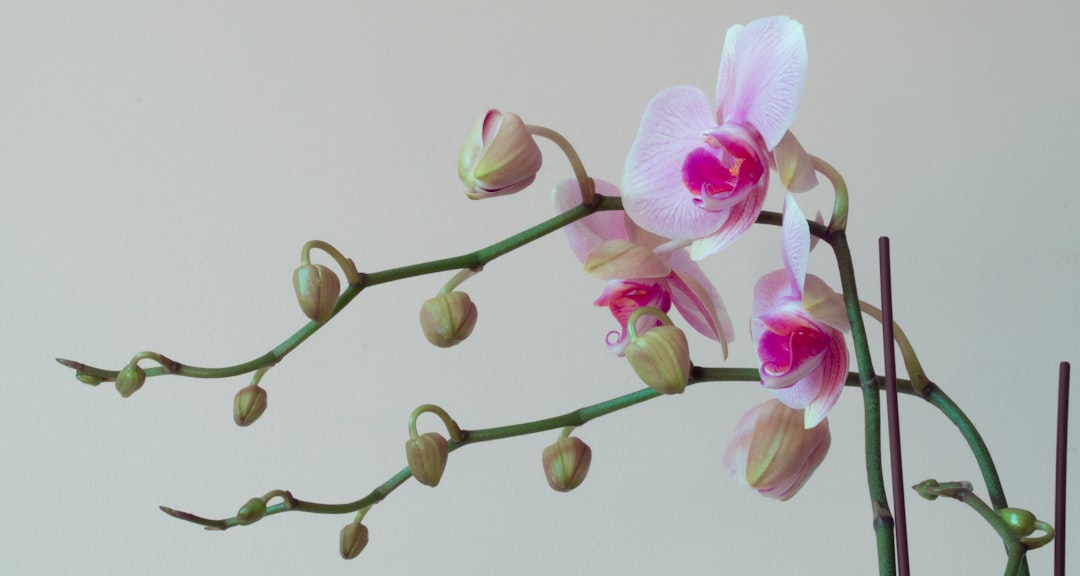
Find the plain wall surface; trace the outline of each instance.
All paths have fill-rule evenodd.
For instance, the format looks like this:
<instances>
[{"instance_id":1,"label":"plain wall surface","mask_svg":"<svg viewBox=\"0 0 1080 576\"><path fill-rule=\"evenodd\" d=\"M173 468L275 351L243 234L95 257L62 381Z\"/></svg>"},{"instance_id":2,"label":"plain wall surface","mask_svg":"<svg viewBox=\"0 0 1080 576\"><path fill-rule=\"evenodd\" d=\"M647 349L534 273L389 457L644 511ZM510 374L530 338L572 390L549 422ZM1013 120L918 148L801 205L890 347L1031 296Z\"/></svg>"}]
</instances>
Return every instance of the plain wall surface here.
<instances>
[{"instance_id":1,"label":"plain wall surface","mask_svg":"<svg viewBox=\"0 0 1080 576\"><path fill-rule=\"evenodd\" d=\"M497 107L561 132L576 146L592 176L617 182L646 103L668 85L693 84L713 95L724 33L733 24L784 12L805 24L811 68L794 130L807 149L838 167L851 189L849 232L862 299L878 302L877 237L891 237L896 318L911 338L929 375L969 413L991 447L1010 502L1052 522L1054 426L1058 361L1080 361L1075 133L1080 132L1077 9L1069 2L569 2L7 2L0 3L0 198L0 482L4 495L0 571L6 574L871 574L877 565L864 470L862 398L849 388L829 417L834 440L827 460L800 493L787 504L767 500L726 477L719 458L740 415L769 396L752 383L705 383L595 421L575 432L594 449L590 477L572 494L554 493L544 481L539 454L557 432L468 447L452 454L443 482L434 490L409 481L366 516L372 542L356 561L338 557L338 532L351 516L281 515L223 533L208 533L160 513L161 504L213 517L231 516L247 499L279 487L320 503L357 500L403 467L407 415L419 403L440 403L466 428L483 428L559 414L641 388L630 367L603 348L603 336L617 326L606 310L592 306L604 283L583 274L560 232L497 260L465 285L480 310L473 337L450 351L425 342L415 316L451 273L373 287L265 376L270 410L249 429L232 424L232 397L249 379L155 378L128 400L107 384L89 388L53 360L57 355L116 370L143 349L202 367L238 364L269 351L305 323L289 280L304 241L329 240L369 272L480 249L551 216L550 187L571 172L556 147L544 142L545 166L533 187L512 197L472 203L462 195L455 164L464 135L484 110ZM1000 574L1006 557L994 532L962 503L924 500L907 491L913 574ZM748 327L753 283L781 265L778 228L760 227L703 264L729 308L738 335L725 362L716 344L692 335L692 359L703 366L757 367ZM969 480L986 496L977 467L955 428L924 401L901 399L906 480ZM840 287L832 254L823 244L811 256L809 271ZM797 199L806 213L831 210L832 191L826 183ZM1052 547L1031 553L1032 574L1050 574ZM881 370L880 326L869 321L876 368ZM775 180L765 209L779 210L784 194ZM1072 522L1080 498L1073 473ZM1070 566L1080 566L1075 536Z\"/></svg>"}]
</instances>

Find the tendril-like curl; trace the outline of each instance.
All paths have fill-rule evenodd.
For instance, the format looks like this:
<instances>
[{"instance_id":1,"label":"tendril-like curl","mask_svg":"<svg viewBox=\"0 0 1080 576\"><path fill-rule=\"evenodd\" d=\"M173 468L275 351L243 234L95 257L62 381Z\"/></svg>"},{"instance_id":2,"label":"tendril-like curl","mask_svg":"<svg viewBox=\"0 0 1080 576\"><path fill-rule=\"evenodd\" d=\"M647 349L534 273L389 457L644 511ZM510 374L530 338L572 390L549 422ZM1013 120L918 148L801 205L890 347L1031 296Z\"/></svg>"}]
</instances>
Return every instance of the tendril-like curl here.
<instances>
[{"instance_id":1,"label":"tendril-like curl","mask_svg":"<svg viewBox=\"0 0 1080 576\"><path fill-rule=\"evenodd\" d=\"M353 285L359 284L361 276L352 260L346 257L334 247L328 243L318 240L311 240L302 247L301 261L301 265L310 265L310 252L314 249L319 249L325 252L333 258L341 268L346 277L348 284Z\"/></svg>"}]
</instances>

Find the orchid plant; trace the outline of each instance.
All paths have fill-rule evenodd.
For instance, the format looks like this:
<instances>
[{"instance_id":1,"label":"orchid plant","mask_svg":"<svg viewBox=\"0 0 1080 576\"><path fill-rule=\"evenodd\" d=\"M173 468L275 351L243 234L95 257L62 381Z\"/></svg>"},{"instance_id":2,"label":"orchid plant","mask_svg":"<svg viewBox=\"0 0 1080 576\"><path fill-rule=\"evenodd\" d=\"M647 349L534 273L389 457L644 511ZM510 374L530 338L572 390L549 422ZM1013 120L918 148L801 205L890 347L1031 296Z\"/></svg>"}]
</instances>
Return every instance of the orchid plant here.
<instances>
[{"instance_id":1,"label":"orchid plant","mask_svg":"<svg viewBox=\"0 0 1080 576\"><path fill-rule=\"evenodd\" d=\"M458 172L469 198L482 199L519 193L532 183L543 162L536 137L552 140L568 156L576 176L558 183L553 192L554 217L507 239L469 254L376 272L362 272L336 248L316 240L305 246L293 280L297 300L310 322L265 355L228 368L198 368L153 352L139 352L120 370L108 370L61 358L84 384L112 381L124 398L138 391L149 377L167 375L220 379L252 372L252 381L235 396L234 419L241 427L255 423L267 409L267 393L258 383L268 371L364 291L379 284L440 272L457 271L436 296L424 303L418 317L428 341L443 348L462 344L478 325L477 307L459 287L491 261L562 228L572 251L588 274L605 282L593 305L608 308L617 326L603 340L610 352L627 360L647 387L567 414L498 428L464 429L441 407L423 404L410 415L405 467L365 496L345 504L315 503L279 489L249 500L231 518L211 519L163 506L168 515L216 530L242 526L285 511L355 515L340 533L341 556L355 558L368 543L367 512L410 478L437 487L453 451L475 443L561 429L561 434L540 457L548 484L557 491L571 491L587 479L592 450L574 431L596 418L663 395L683 393L688 385L710 381L754 381L772 398L750 409L734 427L722 460L731 477L763 496L785 501L796 496L825 458L831 442L827 416L846 386L860 388L865 411L867 485L882 574L895 574L897 563L894 526L882 472L880 401L883 380L871 365L863 314L882 320L880 309L859 299L846 232L848 191L838 170L807 152L791 132L807 75L807 47L802 24L783 16L761 19L728 29L721 56L715 110L702 90L686 85L663 90L648 104L628 156L620 186L588 175L569 142L551 129L526 124L519 116L491 109L480 117L461 150ZM956 424L971 447L985 483L987 504L968 482L920 482L918 493L931 499L946 495L970 505L1001 537L1007 553L1006 574L1026 574L1025 552L1050 542L1055 530L1029 512L1008 506L990 454L965 414L924 372L904 334L895 331L909 377L897 382L900 392L923 398ZM754 225L779 226L780 268L761 277L754 286L750 339L759 359L757 367L727 368L694 365L681 323L718 344L725 358L736 340L732 321L717 290L697 261L720 254ZM817 188L819 173L831 183L836 199L830 222L807 220L793 195ZM819 239L833 249L841 278L839 293L808 271L809 253ZM762 211L774 170L787 192L782 214ZM345 289L331 268L309 263L311 249L323 250L335 259L345 276ZM442 420L448 433L417 434L416 419L429 412ZM849 350L854 352L858 371L849 374ZM674 306L680 322L667 315Z\"/></svg>"}]
</instances>

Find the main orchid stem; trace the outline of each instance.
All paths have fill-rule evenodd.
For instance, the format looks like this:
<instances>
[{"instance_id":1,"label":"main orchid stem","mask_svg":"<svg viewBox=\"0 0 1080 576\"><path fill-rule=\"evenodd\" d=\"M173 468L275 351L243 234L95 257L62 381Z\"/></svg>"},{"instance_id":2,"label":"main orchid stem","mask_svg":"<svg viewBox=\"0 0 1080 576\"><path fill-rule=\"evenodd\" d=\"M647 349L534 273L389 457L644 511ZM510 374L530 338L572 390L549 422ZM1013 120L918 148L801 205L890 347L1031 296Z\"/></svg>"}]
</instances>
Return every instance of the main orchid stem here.
<instances>
[{"instance_id":1,"label":"main orchid stem","mask_svg":"<svg viewBox=\"0 0 1080 576\"><path fill-rule=\"evenodd\" d=\"M844 230L839 230L829 236L828 240L836 256L858 365L864 404L866 471L879 559L879 572L883 576L896 574L896 566L893 521L890 511L882 471L881 428L881 415L879 387L870 355L866 332L862 318L851 256Z\"/></svg>"}]
</instances>

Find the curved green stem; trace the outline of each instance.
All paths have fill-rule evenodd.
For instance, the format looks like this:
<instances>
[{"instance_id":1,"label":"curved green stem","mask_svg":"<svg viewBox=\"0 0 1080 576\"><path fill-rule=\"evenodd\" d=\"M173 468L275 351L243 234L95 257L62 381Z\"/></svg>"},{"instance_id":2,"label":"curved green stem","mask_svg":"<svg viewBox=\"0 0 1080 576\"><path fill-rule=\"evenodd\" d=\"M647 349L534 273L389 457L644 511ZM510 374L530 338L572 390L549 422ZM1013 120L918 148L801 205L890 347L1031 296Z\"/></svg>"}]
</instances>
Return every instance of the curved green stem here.
<instances>
[{"instance_id":1,"label":"curved green stem","mask_svg":"<svg viewBox=\"0 0 1080 576\"><path fill-rule=\"evenodd\" d=\"M893 521L889 508L882 470L881 415L879 385L872 364L865 327L862 318L851 256L844 231L840 229L834 231L830 228L831 233L826 241L832 246L837 259L845 303L851 328L851 333L857 361L863 398L865 428L864 445L866 457L866 472L878 552L880 575L892 575L896 573L896 566Z\"/></svg>"},{"instance_id":2,"label":"curved green stem","mask_svg":"<svg viewBox=\"0 0 1080 576\"><path fill-rule=\"evenodd\" d=\"M442 287L438 293L439 296L444 295L456 289L464 281L482 271L482 268L477 268L475 269L464 269L459 271Z\"/></svg>"},{"instance_id":3,"label":"curved green stem","mask_svg":"<svg viewBox=\"0 0 1080 576\"><path fill-rule=\"evenodd\" d=\"M930 383L908 338L898 323L894 321L893 325L894 339L901 351L905 366L909 376L915 385L917 390L923 392ZM861 310L879 322L883 322L883 315L880 309L864 301L860 301Z\"/></svg>"},{"instance_id":4,"label":"curved green stem","mask_svg":"<svg viewBox=\"0 0 1080 576\"><path fill-rule=\"evenodd\" d=\"M580 188L582 204L587 205L593 205L595 194L595 187L593 181L588 175L578 154L569 141L559 133L546 127L535 125L527 125L526 127L531 134L545 138L555 143L563 151L571 165Z\"/></svg>"},{"instance_id":5,"label":"curved green stem","mask_svg":"<svg viewBox=\"0 0 1080 576\"><path fill-rule=\"evenodd\" d=\"M482 268L488 262L595 212L622 209L621 198L596 195L591 205L581 205L502 241L469 254L366 274L360 274L357 282L349 284L339 297L332 318L346 306L366 287L411 277L453 270ZM324 325L310 322L272 350L263 355L243 363L225 367L211 368L194 366L171 361L172 371L157 367L144 370L147 377L171 374L195 378L226 378L251 372L263 367L272 367ZM65 358L56 358L57 362L76 371L76 376L86 384L96 385L103 381L115 379L119 371L99 368ZM781 226L782 214L763 210L757 220L758 224ZM827 240L829 236L827 228L821 224L809 222L811 235Z\"/></svg>"},{"instance_id":6,"label":"curved green stem","mask_svg":"<svg viewBox=\"0 0 1080 576\"><path fill-rule=\"evenodd\" d=\"M371 509L371 507L366 507L359 510L354 518L353 523L361 523Z\"/></svg>"},{"instance_id":7,"label":"curved green stem","mask_svg":"<svg viewBox=\"0 0 1080 576\"><path fill-rule=\"evenodd\" d=\"M356 283L359 279L359 273L353 261L345 256L333 246L326 242L318 240L311 240L302 247L301 260L301 265L306 265L310 264L310 251L317 248L322 250L331 256L338 264L344 273L349 284Z\"/></svg>"},{"instance_id":8,"label":"curved green stem","mask_svg":"<svg viewBox=\"0 0 1080 576\"><path fill-rule=\"evenodd\" d=\"M843 232L846 228L848 213L848 192L846 184L841 174L832 166L821 158L811 155L814 168L829 179L835 191L834 211L828 227L830 233Z\"/></svg>"},{"instance_id":9,"label":"curved green stem","mask_svg":"<svg viewBox=\"0 0 1080 576\"><path fill-rule=\"evenodd\" d=\"M1007 552L1008 560L1004 576L1012 576L1021 574L1026 572L1026 548L1018 535L1014 533L1010 526L998 513L975 494L967 482L953 482L939 483L934 480L927 480L913 487L924 497L931 500L941 496L945 496L966 504L982 517L1000 536Z\"/></svg>"},{"instance_id":10,"label":"curved green stem","mask_svg":"<svg viewBox=\"0 0 1080 576\"><path fill-rule=\"evenodd\" d=\"M432 413L437 415L443 422L448 432L451 441L459 443L462 439L462 433L458 424L449 415L443 408L433 404L424 404L413 410L409 417L408 424L408 429L409 437L413 439L418 437L416 422L419 416L424 413Z\"/></svg>"},{"instance_id":11,"label":"curved green stem","mask_svg":"<svg viewBox=\"0 0 1080 576\"><path fill-rule=\"evenodd\" d=\"M460 431L461 440L448 442L450 451L472 444L537 433L556 429L580 426L592 420L660 396L660 394L650 388L646 388L558 416L529 422L491 428ZM354 512L382 501L412 475L407 466L363 497L352 502L333 504L309 502L292 497L287 506L283 503L267 507L265 516L291 511L325 514L342 514ZM694 367L689 384L710 381L759 381L758 369L746 368L704 368ZM210 530L223 530L240 525L236 517L221 519L209 519L161 505L162 511L176 518L201 525Z\"/></svg>"},{"instance_id":12,"label":"curved green stem","mask_svg":"<svg viewBox=\"0 0 1080 576\"><path fill-rule=\"evenodd\" d=\"M339 297L335 306L334 316L354 299L363 289L375 285L417 276L460 269L478 269L497 258L598 211L622 210L621 198L597 195L591 205L581 205L488 247L460 256L448 258L366 274L359 274L357 281L349 284ZM325 324L310 322L272 350L263 355L243 363L225 367L215 368L199 367L170 361L169 369L158 367L146 369L146 377L170 374L195 378L224 378L247 373L261 368L275 365ZM115 379L119 371L98 368L79 362L57 357L58 362L84 376L109 380Z\"/></svg>"},{"instance_id":13,"label":"curved green stem","mask_svg":"<svg viewBox=\"0 0 1080 576\"><path fill-rule=\"evenodd\" d=\"M980 468L992 504L995 510L1009 507L993 460L985 443L975 426L958 405L935 384L930 382L924 397L926 401L940 410L958 429L966 441Z\"/></svg>"},{"instance_id":14,"label":"curved green stem","mask_svg":"<svg viewBox=\"0 0 1080 576\"><path fill-rule=\"evenodd\" d=\"M638 335L636 327L637 320L643 315L652 316L667 326L673 325L673 322L669 316L660 309L650 306L640 306L636 308L627 321L627 326L629 342L633 342L638 339Z\"/></svg>"},{"instance_id":15,"label":"curved green stem","mask_svg":"<svg viewBox=\"0 0 1080 576\"><path fill-rule=\"evenodd\" d=\"M471 444L531 434L562 428L564 433L597 418L661 396L649 387L641 390L573 411L559 416L523 423L478 430L460 430L461 441L449 442L450 451ZM288 511L294 511L323 514L344 514L358 511L382 501L411 476L410 469L404 468L362 498L351 502L336 504L317 503L297 499L290 494L288 502L267 507L265 516ZM738 368L694 367L687 385L706 382L760 382L760 376L757 368ZM162 506L161 510L176 518L198 524L212 530L222 530L240 525L235 517L223 519L210 519ZM906 394L915 395L910 381L897 379L898 391ZM858 373L850 373L845 384L849 386L860 386Z\"/></svg>"},{"instance_id":16,"label":"curved green stem","mask_svg":"<svg viewBox=\"0 0 1080 576\"><path fill-rule=\"evenodd\" d=\"M131 365L136 365L141 361L145 359L150 360L159 364L161 369L166 373L177 373L179 367L178 363L163 355L152 351L143 351L134 355L130 362Z\"/></svg>"}]
</instances>

